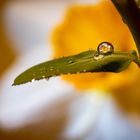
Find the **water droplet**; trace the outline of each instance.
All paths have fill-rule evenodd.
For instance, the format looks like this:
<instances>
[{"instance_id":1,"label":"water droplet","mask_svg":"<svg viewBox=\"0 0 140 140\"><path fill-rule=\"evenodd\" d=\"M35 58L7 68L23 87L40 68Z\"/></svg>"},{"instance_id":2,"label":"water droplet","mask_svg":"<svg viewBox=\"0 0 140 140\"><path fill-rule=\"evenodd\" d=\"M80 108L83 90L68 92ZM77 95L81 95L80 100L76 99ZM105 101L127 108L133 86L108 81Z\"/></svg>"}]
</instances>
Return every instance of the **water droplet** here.
<instances>
[{"instance_id":1,"label":"water droplet","mask_svg":"<svg viewBox=\"0 0 140 140\"><path fill-rule=\"evenodd\" d=\"M100 55L96 55L95 54L94 59L97 60L101 59L105 56L101 54Z\"/></svg>"},{"instance_id":2,"label":"water droplet","mask_svg":"<svg viewBox=\"0 0 140 140\"><path fill-rule=\"evenodd\" d=\"M31 82L34 82L35 80L36 79L32 79Z\"/></svg>"},{"instance_id":3,"label":"water droplet","mask_svg":"<svg viewBox=\"0 0 140 140\"><path fill-rule=\"evenodd\" d=\"M51 72L53 70L55 69L52 67L50 67Z\"/></svg>"},{"instance_id":4,"label":"water droplet","mask_svg":"<svg viewBox=\"0 0 140 140\"><path fill-rule=\"evenodd\" d=\"M41 74L43 74L42 70L40 73Z\"/></svg>"},{"instance_id":5,"label":"water droplet","mask_svg":"<svg viewBox=\"0 0 140 140\"><path fill-rule=\"evenodd\" d=\"M114 52L114 48L112 44L108 42L103 42L99 44L98 49L99 54L109 54Z\"/></svg>"},{"instance_id":6,"label":"water droplet","mask_svg":"<svg viewBox=\"0 0 140 140\"><path fill-rule=\"evenodd\" d=\"M42 76L42 78L45 78L45 76Z\"/></svg>"},{"instance_id":7,"label":"water droplet","mask_svg":"<svg viewBox=\"0 0 140 140\"><path fill-rule=\"evenodd\" d=\"M46 78L47 82L50 78L48 77Z\"/></svg>"},{"instance_id":8,"label":"water droplet","mask_svg":"<svg viewBox=\"0 0 140 140\"><path fill-rule=\"evenodd\" d=\"M75 73L78 74L80 74L80 72Z\"/></svg>"},{"instance_id":9,"label":"water droplet","mask_svg":"<svg viewBox=\"0 0 140 140\"><path fill-rule=\"evenodd\" d=\"M74 62L71 60L69 60L68 63L71 64Z\"/></svg>"},{"instance_id":10,"label":"water droplet","mask_svg":"<svg viewBox=\"0 0 140 140\"><path fill-rule=\"evenodd\" d=\"M86 69L84 69L83 72L86 72Z\"/></svg>"}]
</instances>

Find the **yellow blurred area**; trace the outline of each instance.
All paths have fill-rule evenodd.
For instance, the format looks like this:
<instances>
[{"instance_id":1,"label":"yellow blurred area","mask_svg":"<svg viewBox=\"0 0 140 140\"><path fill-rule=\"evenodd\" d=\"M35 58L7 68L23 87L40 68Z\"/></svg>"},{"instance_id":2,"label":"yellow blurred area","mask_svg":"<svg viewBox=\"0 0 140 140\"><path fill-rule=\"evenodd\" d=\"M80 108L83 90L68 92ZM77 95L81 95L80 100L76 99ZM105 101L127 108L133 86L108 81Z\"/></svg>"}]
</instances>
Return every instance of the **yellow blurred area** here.
<instances>
[{"instance_id":1,"label":"yellow blurred area","mask_svg":"<svg viewBox=\"0 0 140 140\"><path fill-rule=\"evenodd\" d=\"M116 9L114 7L111 1L103 1L97 5L89 6L82 6L77 5L73 6L68 10L64 20L59 26L57 26L53 33L52 38L54 53L54 57L66 56L71 55L87 50L91 48L96 49L99 43L106 41L110 42L114 45L115 51L126 51L136 49L135 43L129 30L122 20ZM111 91L120 104L125 110L130 111L135 111L140 112L140 94L139 96L140 90L139 86L140 80L140 73L138 68L135 64L131 64L131 66L126 70L120 73L90 73L84 74L72 75L62 76L65 80L73 84L76 88L81 89L98 89L102 90Z\"/></svg>"},{"instance_id":2,"label":"yellow blurred area","mask_svg":"<svg viewBox=\"0 0 140 140\"><path fill-rule=\"evenodd\" d=\"M15 54L12 48L12 45L10 40L7 36L6 31L6 27L4 25L3 16L3 12L5 4L5 1L1 1L0 4L0 77L3 73L13 61L15 57Z\"/></svg>"}]
</instances>

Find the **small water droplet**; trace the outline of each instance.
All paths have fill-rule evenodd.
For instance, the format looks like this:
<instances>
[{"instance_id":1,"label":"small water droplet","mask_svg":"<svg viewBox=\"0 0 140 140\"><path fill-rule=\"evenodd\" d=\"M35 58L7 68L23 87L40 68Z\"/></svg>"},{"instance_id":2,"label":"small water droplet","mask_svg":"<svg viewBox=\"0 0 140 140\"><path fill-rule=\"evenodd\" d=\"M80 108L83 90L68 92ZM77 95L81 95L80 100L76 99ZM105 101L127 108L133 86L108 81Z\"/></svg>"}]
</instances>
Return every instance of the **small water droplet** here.
<instances>
[{"instance_id":1,"label":"small water droplet","mask_svg":"<svg viewBox=\"0 0 140 140\"><path fill-rule=\"evenodd\" d=\"M50 67L50 70L53 71L55 69L52 67Z\"/></svg>"},{"instance_id":2,"label":"small water droplet","mask_svg":"<svg viewBox=\"0 0 140 140\"><path fill-rule=\"evenodd\" d=\"M112 44L108 42L103 42L99 44L98 49L99 54L109 54L114 52L114 48Z\"/></svg>"},{"instance_id":3,"label":"small water droplet","mask_svg":"<svg viewBox=\"0 0 140 140\"><path fill-rule=\"evenodd\" d=\"M45 73L43 72L45 71L40 71L41 74Z\"/></svg>"},{"instance_id":4,"label":"small water droplet","mask_svg":"<svg viewBox=\"0 0 140 140\"><path fill-rule=\"evenodd\" d=\"M50 78L48 77L46 78L47 82Z\"/></svg>"},{"instance_id":5,"label":"small water droplet","mask_svg":"<svg viewBox=\"0 0 140 140\"><path fill-rule=\"evenodd\" d=\"M68 63L71 64L74 62L71 60L69 60Z\"/></svg>"},{"instance_id":6,"label":"small water droplet","mask_svg":"<svg viewBox=\"0 0 140 140\"><path fill-rule=\"evenodd\" d=\"M83 72L86 72L86 69L84 69Z\"/></svg>"},{"instance_id":7,"label":"small water droplet","mask_svg":"<svg viewBox=\"0 0 140 140\"><path fill-rule=\"evenodd\" d=\"M45 76L42 76L42 78L45 78Z\"/></svg>"},{"instance_id":8,"label":"small water droplet","mask_svg":"<svg viewBox=\"0 0 140 140\"><path fill-rule=\"evenodd\" d=\"M97 60L101 59L105 56L101 54L100 55L96 55L95 54L94 59Z\"/></svg>"},{"instance_id":9,"label":"small water droplet","mask_svg":"<svg viewBox=\"0 0 140 140\"><path fill-rule=\"evenodd\" d=\"M36 79L32 79L31 82L34 82L35 80Z\"/></svg>"}]
</instances>

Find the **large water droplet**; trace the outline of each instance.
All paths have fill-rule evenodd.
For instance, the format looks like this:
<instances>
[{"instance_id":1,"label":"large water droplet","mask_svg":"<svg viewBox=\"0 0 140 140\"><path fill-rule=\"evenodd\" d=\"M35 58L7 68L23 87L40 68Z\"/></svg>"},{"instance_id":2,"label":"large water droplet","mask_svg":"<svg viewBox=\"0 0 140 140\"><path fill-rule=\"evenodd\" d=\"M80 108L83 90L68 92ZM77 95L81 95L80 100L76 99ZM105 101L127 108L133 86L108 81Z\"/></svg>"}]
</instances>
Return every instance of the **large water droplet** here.
<instances>
[{"instance_id":1,"label":"large water droplet","mask_svg":"<svg viewBox=\"0 0 140 140\"><path fill-rule=\"evenodd\" d=\"M98 49L99 54L109 54L114 52L114 48L112 44L108 42L103 42L99 44Z\"/></svg>"}]
</instances>

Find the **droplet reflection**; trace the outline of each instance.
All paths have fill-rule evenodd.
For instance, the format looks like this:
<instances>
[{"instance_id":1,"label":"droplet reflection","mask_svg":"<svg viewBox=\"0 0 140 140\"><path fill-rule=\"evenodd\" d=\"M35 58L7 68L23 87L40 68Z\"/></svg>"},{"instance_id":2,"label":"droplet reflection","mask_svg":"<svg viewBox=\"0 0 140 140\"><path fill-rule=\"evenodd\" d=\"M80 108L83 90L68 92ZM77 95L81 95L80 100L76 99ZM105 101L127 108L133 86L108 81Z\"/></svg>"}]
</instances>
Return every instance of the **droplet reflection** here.
<instances>
[{"instance_id":1,"label":"droplet reflection","mask_svg":"<svg viewBox=\"0 0 140 140\"><path fill-rule=\"evenodd\" d=\"M103 42L99 44L98 49L99 54L109 54L114 52L114 48L112 44L108 42Z\"/></svg>"}]
</instances>

